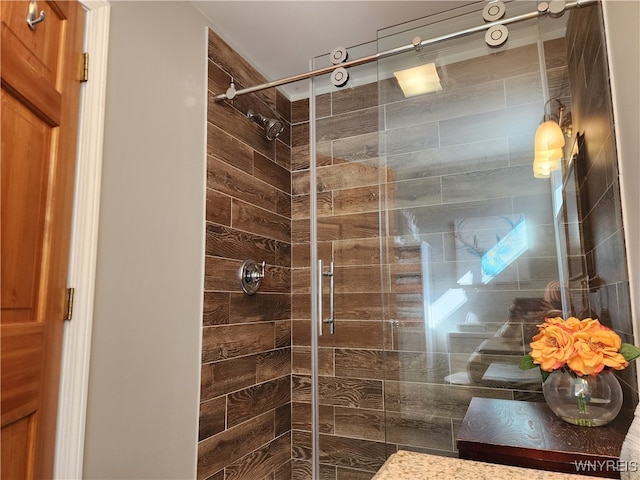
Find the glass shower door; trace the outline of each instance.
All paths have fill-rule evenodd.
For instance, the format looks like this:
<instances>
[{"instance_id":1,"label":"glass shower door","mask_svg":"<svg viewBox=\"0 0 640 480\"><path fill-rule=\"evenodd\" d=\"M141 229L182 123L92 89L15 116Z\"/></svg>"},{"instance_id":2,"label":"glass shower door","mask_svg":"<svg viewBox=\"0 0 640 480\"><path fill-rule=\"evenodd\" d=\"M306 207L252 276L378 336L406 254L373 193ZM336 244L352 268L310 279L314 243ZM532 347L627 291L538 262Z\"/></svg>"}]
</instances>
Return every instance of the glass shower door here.
<instances>
[{"instance_id":1,"label":"glass shower door","mask_svg":"<svg viewBox=\"0 0 640 480\"><path fill-rule=\"evenodd\" d=\"M539 377L516 369L528 336L552 301L545 287L559 277L549 181L532 177L533 137L548 98L568 97L562 21L541 28L536 20L510 27L508 44L495 50L484 43L484 32L438 43L415 52L384 58L373 64L350 68L347 85L335 87L329 75L314 79L314 94L310 114L311 158L294 147L293 198L293 404L292 409L294 478L370 479L393 451L405 449L456 456L455 435L472 396L518 399L540 399ZM475 6L379 32L378 41L347 49L350 60L412 43L414 37L430 38L484 23L480 11ZM395 73L424 65L439 76L431 92L408 96L401 91ZM535 2L514 2L508 4L508 16L536 9ZM314 59L313 70L330 64L329 54ZM313 469L313 444L317 446L317 470ZM334 334L328 323L333 302ZM322 304L323 318L316 316Z\"/></svg>"},{"instance_id":2,"label":"glass shower door","mask_svg":"<svg viewBox=\"0 0 640 480\"><path fill-rule=\"evenodd\" d=\"M559 280L550 180L535 178L532 171L533 139L548 98L560 98L565 105L571 105L564 53L564 20L549 20L545 23L534 20L509 25L507 43L497 49L486 45L484 31L454 38L378 61L380 112L380 157L387 174L383 220L388 229L383 276L389 282L384 294L385 372L384 382L385 438L389 449L409 449L444 455L456 455L455 436L472 397L541 400L539 371L517 368L537 325L548 311L562 307L548 287ZM436 18L379 31L378 50L382 53L395 46L465 30L483 23L481 11L475 11L446 19ZM536 10L534 2L507 3L507 18ZM422 92L412 92L401 85L403 76L420 77Z\"/></svg>"},{"instance_id":3,"label":"glass shower door","mask_svg":"<svg viewBox=\"0 0 640 480\"><path fill-rule=\"evenodd\" d=\"M294 478L311 478L313 437L319 445L317 478L370 478L387 458L384 423L384 336L382 303L383 281L381 277L381 244L386 237L381 220L381 205L386 174L380 166L378 138L379 120L377 74L375 65L349 69L350 81L342 90L333 86L328 75L314 80L316 93L310 114L314 119L310 128L313 138L311 159L300 155L300 162L294 166L292 215L294 304L302 307L294 313L293 332L293 426ZM357 58L375 53L376 42L348 49L350 58ZM314 60L313 70L331 64L327 54ZM333 334L331 324L318 322L335 318ZM323 307L322 319L317 318L320 303ZM317 376L317 392L314 394L314 372ZM318 260L323 261L322 269L327 275L321 275ZM333 276L328 276L333 265ZM314 419L318 426L312 429Z\"/></svg>"}]
</instances>

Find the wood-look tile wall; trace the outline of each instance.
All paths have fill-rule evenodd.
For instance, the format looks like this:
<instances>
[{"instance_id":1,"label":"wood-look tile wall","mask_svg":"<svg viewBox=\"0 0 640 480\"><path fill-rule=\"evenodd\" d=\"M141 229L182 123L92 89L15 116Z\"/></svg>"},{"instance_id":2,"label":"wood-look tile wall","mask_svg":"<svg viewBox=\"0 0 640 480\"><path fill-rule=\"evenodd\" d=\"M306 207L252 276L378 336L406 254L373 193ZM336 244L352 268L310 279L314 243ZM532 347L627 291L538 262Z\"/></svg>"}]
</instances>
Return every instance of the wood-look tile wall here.
<instances>
[{"instance_id":1,"label":"wood-look tile wall","mask_svg":"<svg viewBox=\"0 0 640 480\"><path fill-rule=\"evenodd\" d=\"M329 328L325 327L323 336L319 338L320 456L322 479L369 479L387 458L384 424L383 353L385 338L382 319L382 291L379 210L384 197L385 168L378 159L378 131L377 84L372 84L349 92L323 96L318 99L318 110L326 112L318 123L316 135L320 142L317 147L318 237L318 256L327 264L335 260L335 313L337 320L335 335L329 335ZM311 479L311 462L310 291L310 210L309 158L303 153L308 147L308 102L300 101L292 105L292 202L292 330L293 338L292 383L293 460L292 479ZM328 307L328 288L325 284L325 306Z\"/></svg>"},{"instance_id":2,"label":"wood-look tile wall","mask_svg":"<svg viewBox=\"0 0 640 480\"><path fill-rule=\"evenodd\" d=\"M576 169L579 187L579 202L582 213L582 229L584 264L577 265L571 276L577 278L582 271L589 276L588 290L583 283L575 288L578 294L574 301L578 304L586 299L583 307L590 316L596 317L619 333L625 342L633 343L632 322L629 283L623 230L618 167L605 41L601 8L599 4L592 8L575 10L570 17L567 29L567 45L569 72L573 102L573 131L584 135L584 142ZM636 371L637 365L633 361L627 369L617 373L623 381L625 408L634 408L638 401L638 392Z\"/></svg>"},{"instance_id":3,"label":"wood-look tile wall","mask_svg":"<svg viewBox=\"0 0 640 480\"><path fill-rule=\"evenodd\" d=\"M319 338L321 478L336 480L369 480L391 452L403 448L455 456L455 434L472 396L540 400L536 385L455 380L476 373L467 367L476 346L508 321L514 298L541 299L546 284L558 277L549 185L531 176L532 138L543 111L542 79L535 44L453 64L440 71L445 89L436 95L405 99L391 80L319 96L317 100L317 170L319 258L336 262L336 334ZM207 233L198 478L219 480L260 478L304 480L311 479L310 276L309 101L290 102L270 89L222 104L210 103L208 120ZM577 10L583 16L571 19L567 38L544 42L545 73L551 98L558 98L573 111L574 129L584 131L589 152L582 198L585 235L590 238L583 262L605 284L592 305L605 298L611 324L625 335L631 335L628 280L612 252L623 250L616 161L609 98L601 94L607 79L598 21L589 8ZM424 330L422 243L429 243L433 299L443 295L478 259L456 239L456 221L482 217L478 238L487 234L497 218L513 219L520 214L527 219L529 250L502 274L501 281L466 289L467 303L434 331ZM211 31L210 37L209 88L212 94L225 91L232 76L238 88L265 80ZM236 270L245 258L267 261L267 275L259 292L251 297L240 292ZM287 128L276 142L267 141L258 127L243 116L248 108L287 120ZM470 311L480 324L464 325ZM527 334L519 330L523 352ZM496 354L488 360L505 360ZM380 223L379 208L386 212Z\"/></svg>"},{"instance_id":4,"label":"wood-look tile wall","mask_svg":"<svg viewBox=\"0 0 640 480\"><path fill-rule=\"evenodd\" d=\"M558 277L549 184L532 177L533 135L543 113L543 93L536 44L446 66L442 70L443 92L406 99L391 80L323 95L317 98L317 134L318 249L321 260L336 262L336 333L319 339L320 452L323 479L370 478L389 454L401 447L455 456L455 434L472 396L539 399L538 386L483 383L452 384L449 375L467 371L467 361L476 346L507 322L514 297L542 298L546 284ZM292 109L292 191L293 473L293 479L310 479L310 407L309 202L309 162L304 153L308 131L306 103L294 102ZM478 260L456 244L454 226L457 219L484 217L480 224L489 230L496 218L526 217L531 248L496 282L467 289L467 305L447 319L436 332L425 331L421 242L431 245L430 267L433 299L458 286L456 280ZM546 42L546 76L554 96L569 97L563 39ZM470 310L479 318L481 332L468 334L457 330ZM524 350L522 329L518 357ZM452 342L448 332L460 334ZM381 222L378 208L386 212ZM385 128L377 130L380 118Z\"/></svg>"},{"instance_id":5,"label":"wood-look tile wall","mask_svg":"<svg viewBox=\"0 0 640 480\"><path fill-rule=\"evenodd\" d=\"M198 479L233 480L263 479L288 480L291 476L291 195L290 102L273 90L236 98L234 102L209 102L207 127L208 139L207 187L203 333L198 463ZM263 78L214 33L209 31L209 90L211 95L226 91L233 76L237 88L264 82ZM266 262L265 277L258 292L253 297L243 293L239 283L239 267L246 258ZM249 108L269 117L277 116L286 121L286 129L276 142L267 140L262 129L247 119L245 113Z\"/></svg>"}]
</instances>

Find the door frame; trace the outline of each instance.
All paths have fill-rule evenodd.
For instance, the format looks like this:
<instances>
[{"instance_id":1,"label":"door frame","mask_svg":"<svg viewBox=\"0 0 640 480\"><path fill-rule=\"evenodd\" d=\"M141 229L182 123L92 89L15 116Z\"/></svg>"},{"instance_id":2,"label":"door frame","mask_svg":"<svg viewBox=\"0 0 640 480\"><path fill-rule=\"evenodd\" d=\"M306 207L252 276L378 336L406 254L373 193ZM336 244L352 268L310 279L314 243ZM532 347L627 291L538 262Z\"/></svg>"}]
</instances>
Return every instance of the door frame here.
<instances>
[{"instance_id":1,"label":"door frame","mask_svg":"<svg viewBox=\"0 0 640 480\"><path fill-rule=\"evenodd\" d=\"M64 328L54 471L54 478L82 478L92 327L97 255L103 146L110 8L109 0L78 0L86 12L84 51L89 53L89 80L82 86L81 95L71 239L68 276L68 287L75 287L73 319L65 322Z\"/></svg>"}]
</instances>

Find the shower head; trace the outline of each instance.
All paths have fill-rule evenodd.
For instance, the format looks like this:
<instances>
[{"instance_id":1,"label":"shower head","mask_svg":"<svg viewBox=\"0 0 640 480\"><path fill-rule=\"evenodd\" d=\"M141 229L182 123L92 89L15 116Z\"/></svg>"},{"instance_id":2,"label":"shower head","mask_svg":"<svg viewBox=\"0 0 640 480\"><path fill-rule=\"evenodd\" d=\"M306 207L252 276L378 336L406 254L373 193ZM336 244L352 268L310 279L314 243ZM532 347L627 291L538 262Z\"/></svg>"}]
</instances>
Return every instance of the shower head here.
<instances>
[{"instance_id":1,"label":"shower head","mask_svg":"<svg viewBox=\"0 0 640 480\"><path fill-rule=\"evenodd\" d=\"M277 119L273 119L265 117L259 114L252 111L253 110L248 110L247 115L248 118L259 125L262 126L265 131L267 139L272 140L278 137L284 128L284 123Z\"/></svg>"}]
</instances>

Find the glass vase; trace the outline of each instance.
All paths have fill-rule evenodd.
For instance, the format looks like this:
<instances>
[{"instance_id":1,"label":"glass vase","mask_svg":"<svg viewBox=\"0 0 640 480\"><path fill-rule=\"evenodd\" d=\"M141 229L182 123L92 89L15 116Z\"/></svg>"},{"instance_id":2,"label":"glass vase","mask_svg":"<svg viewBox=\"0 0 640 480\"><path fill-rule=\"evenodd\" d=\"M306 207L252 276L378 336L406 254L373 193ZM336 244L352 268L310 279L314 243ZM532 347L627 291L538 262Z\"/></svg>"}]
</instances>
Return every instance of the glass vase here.
<instances>
[{"instance_id":1,"label":"glass vase","mask_svg":"<svg viewBox=\"0 0 640 480\"><path fill-rule=\"evenodd\" d=\"M546 402L555 415L567 422L575 425L595 427L605 425L614 419L620 411L623 400L623 393L617 377L609 370L603 371L596 375L590 375L581 377L569 372L561 370L556 370L550 374L543 384L543 392Z\"/></svg>"}]
</instances>

